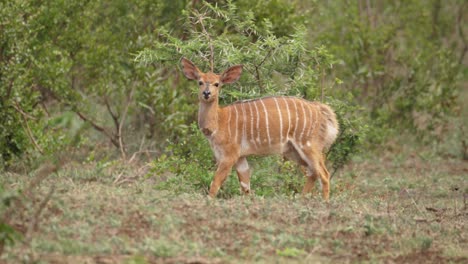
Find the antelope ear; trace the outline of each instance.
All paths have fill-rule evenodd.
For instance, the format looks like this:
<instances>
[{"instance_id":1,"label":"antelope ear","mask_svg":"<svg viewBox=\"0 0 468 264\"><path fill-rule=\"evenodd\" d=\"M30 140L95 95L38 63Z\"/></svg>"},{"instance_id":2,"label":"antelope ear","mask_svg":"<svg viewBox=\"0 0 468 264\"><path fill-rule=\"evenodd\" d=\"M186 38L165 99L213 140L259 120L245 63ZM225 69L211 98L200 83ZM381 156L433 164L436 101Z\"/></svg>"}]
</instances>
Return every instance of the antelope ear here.
<instances>
[{"instance_id":1,"label":"antelope ear","mask_svg":"<svg viewBox=\"0 0 468 264\"><path fill-rule=\"evenodd\" d=\"M188 79L193 80L197 80L200 78L200 74L201 72L194 64L194 63L187 59L183 58L181 60L182 69L184 74Z\"/></svg>"},{"instance_id":2,"label":"antelope ear","mask_svg":"<svg viewBox=\"0 0 468 264\"><path fill-rule=\"evenodd\" d=\"M222 73L221 78L221 82L224 84L228 84L236 82L239 79L242 72L243 65L236 65L229 68L224 72Z\"/></svg>"}]
</instances>

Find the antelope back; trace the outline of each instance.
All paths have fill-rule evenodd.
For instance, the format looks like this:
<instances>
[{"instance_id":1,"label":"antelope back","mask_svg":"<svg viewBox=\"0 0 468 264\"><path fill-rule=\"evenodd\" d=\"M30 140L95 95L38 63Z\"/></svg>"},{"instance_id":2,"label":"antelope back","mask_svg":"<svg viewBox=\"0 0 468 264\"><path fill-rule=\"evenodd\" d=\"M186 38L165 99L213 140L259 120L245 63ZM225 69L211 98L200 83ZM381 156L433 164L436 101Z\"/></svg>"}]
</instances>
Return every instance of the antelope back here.
<instances>
[{"instance_id":1,"label":"antelope back","mask_svg":"<svg viewBox=\"0 0 468 264\"><path fill-rule=\"evenodd\" d=\"M264 154L283 153L287 148L287 144L291 143L300 148L307 147L314 147L321 151L330 147L336 138L338 133L338 126L334 112L326 105L316 102L307 101L301 98L291 97L268 97L264 98L239 102L228 106L223 109L225 118L227 118L226 127L223 128L228 137L234 142L240 145L241 156L252 154Z\"/></svg>"}]
</instances>

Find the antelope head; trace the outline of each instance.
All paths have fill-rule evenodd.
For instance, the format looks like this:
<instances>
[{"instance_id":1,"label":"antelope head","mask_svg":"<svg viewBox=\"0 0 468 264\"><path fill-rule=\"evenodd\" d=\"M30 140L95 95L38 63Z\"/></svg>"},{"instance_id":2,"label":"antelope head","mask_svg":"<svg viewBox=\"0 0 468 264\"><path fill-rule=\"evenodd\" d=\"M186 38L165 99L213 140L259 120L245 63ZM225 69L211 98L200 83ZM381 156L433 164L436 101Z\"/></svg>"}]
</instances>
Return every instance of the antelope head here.
<instances>
[{"instance_id":1,"label":"antelope head","mask_svg":"<svg viewBox=\"0 0 468 264\"><path fill-rule=\"evenodd\" d=\"M189 59L182 58L181 62L184 74L188 79L197 81L199 86L199 90L198 97L201 103L210 103L218 100L220 89L224 84L228 84L233 83L239 79L242 72L242 65L236 65L229 68L220 75L210 72L204 73L197 68Z\"/></svg>"}]
</instances>

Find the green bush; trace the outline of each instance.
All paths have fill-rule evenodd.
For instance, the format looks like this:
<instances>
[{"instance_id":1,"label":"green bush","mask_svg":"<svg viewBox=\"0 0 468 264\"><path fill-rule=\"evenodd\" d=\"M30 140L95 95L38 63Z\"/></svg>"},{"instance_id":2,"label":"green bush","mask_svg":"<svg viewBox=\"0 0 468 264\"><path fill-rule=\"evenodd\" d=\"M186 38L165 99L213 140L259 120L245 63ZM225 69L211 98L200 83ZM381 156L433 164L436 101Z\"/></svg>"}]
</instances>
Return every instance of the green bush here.
<instances>
[{"instance_id":1,"label":"green bush","mask_svg":"<svg viewBox=\"0 0 468 264\"><path fill-rule=\"evenodd\" d=\"M68 147L77 147L81 139L91 138L89 145L92 149L96 141L109 141L123 151L134 151L139 145L141 135L161 139L163 134L174 137L189 121L190 115L168 115L170 111L186 110L185 97L166 89L166 98L155 98L161 85L170 86L174 79L147 73L155 67L143 69L132 62L132 55L152 42L154 28L164 25L170 26L174 24L188 1L128 1L118 0L110 4L106 1L1 1L0 6L0 100L0 169L21 160L33 159L39 156L57 155L55 153ZM55 121L68 119L71 126ZM77 136L76 123L83 123ZM94 128L94 133L85 133ZM166 103L160 108L161 100ZM151 125L161 123L165 126Z\"/></svg>"},{"instance_id":2,"label":"green bush","mask_svg":"<svg viewBox=\"0 0 468 264\"><path fill-rule=\"evenodd\" d=\"M125 0L107 1L51 0L47 1L0 1L0 131L0 169L17 167L26 162L29 168L45 159L61 157L63 152L79 153L105 151L105 157L128 157L134 152L145 149L157 152L165 149L169 141L176 145L186 137L190 124L196 120L196 97L193 93L196 87L185 80L178 69L179 59L184 55L206 70L210 68L211 44L214 49L214 71L220 71L236 63L245 64L245 71L240 81L223 90L221 104L268 95L293 95L330 104L337 111L342 132L328 157L338 169L361 148L363 142L369 142L364 148L371 148L406 130L429 142L450 138L450 153L462 153L466 124L458 120L463 118L463 80L468 72L464 63L467 25L464 13L467 4L462 0L448 1L305 1L268 0L176 1ZM448 130L457 130L452 137L445 137Z\"/></svg>"},{"instance_id":3,"label":"green bush","mask_svg":"<svg viewBox=\"0 0 468 264\"><path fill-rule=\"evenodd\" d=\"M460 80L465 66L461 63L457 48L461 37L457 31L466 31L466 22L463 26L463 1L391 1L351 1L318 1L310 4L311 10L310 23L312 39L327 46L331 54L340 60L333 71L345 81L341 88L346 92L352 92L357 102L367 109L372 123L377 129L370 134L372 140L385 139L385 134L391 129L403 130L407 129L413 132L418 132L418 138L433 136L450 121L448 117L457 115L459 106L456 100L462 87Z\"/></svg>"}]
</instances>

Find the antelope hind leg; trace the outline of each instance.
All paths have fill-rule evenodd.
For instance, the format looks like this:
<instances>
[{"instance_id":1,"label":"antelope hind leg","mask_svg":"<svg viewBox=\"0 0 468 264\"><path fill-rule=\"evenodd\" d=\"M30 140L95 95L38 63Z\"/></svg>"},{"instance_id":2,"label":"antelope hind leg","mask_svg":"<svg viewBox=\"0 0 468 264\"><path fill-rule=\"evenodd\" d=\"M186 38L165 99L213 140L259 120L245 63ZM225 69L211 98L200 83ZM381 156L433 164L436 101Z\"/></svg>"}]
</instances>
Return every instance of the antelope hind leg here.
<instances>
[{"instance_id":1,"label":"antelope hind leg","mask_svg":"<svg viewBox=\"0 0 468 264\"><path fill-rule=\"evenodd\" d=\"M251 170L245 157L241 157L237 162L235 166L240 186L241 192L247 195L250 193L250 180Z\"/></svg>"}]
</instances>

